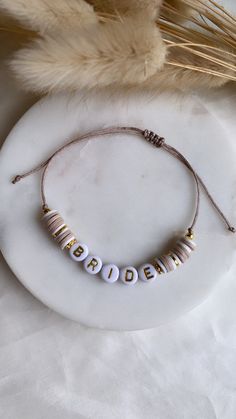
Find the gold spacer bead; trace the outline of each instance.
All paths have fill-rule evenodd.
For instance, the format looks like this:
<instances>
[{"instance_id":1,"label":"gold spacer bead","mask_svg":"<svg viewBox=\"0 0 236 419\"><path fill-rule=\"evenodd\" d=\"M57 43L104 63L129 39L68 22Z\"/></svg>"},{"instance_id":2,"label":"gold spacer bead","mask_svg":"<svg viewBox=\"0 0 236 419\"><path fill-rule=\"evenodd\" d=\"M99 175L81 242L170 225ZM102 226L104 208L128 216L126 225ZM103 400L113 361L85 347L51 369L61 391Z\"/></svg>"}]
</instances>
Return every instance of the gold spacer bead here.
<instances>
[{"instance_id":1,"label":"gold spacer bead","mask_svg":"<svg viewBox=\"0 0 236 419\"><path fill-rule=\"evenodd\" d=\"M75 239L71 240L66 246L66 249L70 250L69 249L78 241Z\"/></svg>"},{"instance_id":2,"label":"gold spacer bead","mask_svg":"<svg viewBox=\"0 0 236 419\"><path fill-rule=\"evenodd\" d=\"M55 238L64 230L68 227L65 225L63 227L54 234L52 236Z\"/></svg>"},{"instance_id":3,"label":"gold spacer bead","mask_svg":"<svg viewBox=\"0 0 236 419\"><path fill-rule=\"evenodd\" d=\"M157 262L156 261L152 261L151 263L154 267L158 273L158 274L162 274L163 272L161 268Z\"/></svg>"},{"instance_id":4,"label":"gold spacer bead","mask_svg":"<svg viewBox=\"0 0 236 419\"><path fill-rule=\"evenodd\" d=\"M46 214L52 210L46 206L43 205L42 208L44 214Z\"/></svg>"},{"instance_id":5,"label":"gold spacer bead","mask_svg":"<svg viewBox=\"0 0 236 419\"><path fill-rule=\"evenodd\" d=\"M169 255L173 260L175 262L176 266L180 266L180 264L178 260L177 260L173 254L169 253Z\"/></svg>"},{"instance_id":6,"label":"gold spacer bead","mask_svg":"<svg viewBox=\"0 0 236 419\"><path fill-rule=\"evenodd\" d=\"M192 229L188 229L188 231L185 236L186 237L190 239L191 240L195 239L194 238L194 233Z\"/></svg>"}]
</instances>

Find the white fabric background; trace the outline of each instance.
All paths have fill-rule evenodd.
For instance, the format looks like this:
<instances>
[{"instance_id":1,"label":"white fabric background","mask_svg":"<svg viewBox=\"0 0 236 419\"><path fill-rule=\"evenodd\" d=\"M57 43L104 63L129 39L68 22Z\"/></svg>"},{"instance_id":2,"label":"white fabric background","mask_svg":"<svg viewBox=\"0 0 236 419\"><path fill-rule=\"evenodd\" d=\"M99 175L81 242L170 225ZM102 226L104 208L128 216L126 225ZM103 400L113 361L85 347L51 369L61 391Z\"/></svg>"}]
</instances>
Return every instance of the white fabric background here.
<instances>
[{"instance_id":1,"label":"white fabric background","mask_svg":"<svg viewBox=\"0 0 236 419\"><path fill-rule=\"evenodd\" d=\"M135 332L103 332L83 327L56 314L34 299L21 285L10 271L3 259L0 259L0 418L7 419L112 419L236 419L236 270L232 270L231 274L220 283L211 297L196 309L175 322L152 330ZM35 99L19 92L2 64L0 70L0 137L2 142L17 119ZM235 130L235 90L229 87L220 93L212 93L208 98L209 107L216 117L220 117L222 124L227 123L227 129ZM10 42L6 43L2 34L1 61L11 47Z\"/></svg>"}]
</instances>

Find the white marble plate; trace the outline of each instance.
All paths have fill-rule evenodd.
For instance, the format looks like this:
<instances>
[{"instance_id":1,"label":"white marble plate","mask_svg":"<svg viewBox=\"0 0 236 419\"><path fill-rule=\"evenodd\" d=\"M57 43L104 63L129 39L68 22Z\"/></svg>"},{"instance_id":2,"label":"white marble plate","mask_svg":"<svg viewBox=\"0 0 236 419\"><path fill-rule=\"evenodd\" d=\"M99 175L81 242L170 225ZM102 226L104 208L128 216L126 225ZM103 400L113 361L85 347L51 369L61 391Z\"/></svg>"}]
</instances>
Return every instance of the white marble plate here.
<instances>
[{"instance_id":1,"label":"white marble plate","mask_svg":"<svg viewBox=\"0 0 236 419\"><path fill-rule=\"evenodd\" d=\"M184 98L162 95L153 99L148 95L90 95L58 95L41 100L26 113L9 135L1 151L0 158L1 228L0 245L7 262L20 281L39 299L53 309L70 318L92 327L123 330L130 330L150 328L171 320L191 309L205 299L219 280L223 279L232 266L235 249L235 236L229 233L203 194L196 234L197 249L185 266L170 274L159 276L157 282L146 284L140 281L134 287L128 287L119 282L112 284L105 283L97 276L90 276L58 248L41 225L40 216L39 174L33 175L13 186L9 180L16 174L32 168L69 139L89 130L114 125L131 125L152 129L166 137L167 142L175 146L187 156L206 182L215 197L228 216L235 219L235 180L236 176L235 153L232 143L219 122L196 97ZM137 266L161 252L171 238L183 233L188 226L192 215L194 198L194 182L187 169L166 153L153 147L140 138L124 135L109 137L82 142L55 159L46 182L49 207L58 209L81 241L87 243L91 252L100 256L104 262L111 262L122 266L130 264Z\"/></svg>"}]
</instances>

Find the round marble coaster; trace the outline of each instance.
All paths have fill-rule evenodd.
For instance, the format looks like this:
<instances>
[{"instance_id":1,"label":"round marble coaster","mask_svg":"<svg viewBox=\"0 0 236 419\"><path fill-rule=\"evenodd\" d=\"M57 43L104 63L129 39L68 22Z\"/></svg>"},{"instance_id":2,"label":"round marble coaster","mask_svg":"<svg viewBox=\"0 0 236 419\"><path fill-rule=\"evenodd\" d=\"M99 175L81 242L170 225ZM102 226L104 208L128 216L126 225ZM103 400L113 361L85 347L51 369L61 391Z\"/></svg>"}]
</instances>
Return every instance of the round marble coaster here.
<instances>
[{"instance_id":1,"label":"round marble coaster","mask_svg":"<svg viewBox=\"0 0 236 419\"><path fill-rule=\"evenodd\" d=\"M52 241L40 220L39 172L13 186L10 181L14 175L26 171L45 159L60 146L77 135L93 129L115 125L132 125L153 130L165 137L167 142L182 151L205 181L216 199L227 215L235 220L233 209L235 205L235 149L219 123L195 97L185 98L163 95L153 98L148 95L112 95L102 94L57 95L41 100L26 113L9 135L0 153L1 233L0 242L2 251L9 265L21 282L40 300L63 315L92 327L120 330L133 330L153 327L176 318L203 301L215 285L231 269L235 252L235 236L229 233L203 193L196 233L197 249L185 265L173 273L159 276L155 282L149 284L139 281L132 287L127 287L119 281L113 284L107 284L96 275L90 276ZM82 142L57 157L53 163L46 184L49 206L59 211L81 242L86 243L92 253L100 256L104 263L114 263L121 267L129 265L138 266L161 253L170 239L183 233L191 221L194 199L194 182L188 170L162 150L153 147L141 138L122 134Z\"/></svg>"}]
</instances>

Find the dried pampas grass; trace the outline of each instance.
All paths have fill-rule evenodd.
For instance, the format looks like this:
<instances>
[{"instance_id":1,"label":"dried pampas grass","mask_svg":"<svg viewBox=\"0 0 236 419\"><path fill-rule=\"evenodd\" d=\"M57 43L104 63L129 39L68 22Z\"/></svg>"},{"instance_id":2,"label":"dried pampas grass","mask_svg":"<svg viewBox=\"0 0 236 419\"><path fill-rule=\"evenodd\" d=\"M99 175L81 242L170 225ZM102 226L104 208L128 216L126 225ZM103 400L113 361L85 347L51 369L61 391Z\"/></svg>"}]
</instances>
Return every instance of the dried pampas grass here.
<instances>
[{"instance_id":1,"label":"dried pampas grass","mask_svg":"<svg viewBox=\"0 0 236 419\"><path fill-rule=\"evenodd\" d=\"M0 8L9 15L19 20L20 23L27 28L42 33L49 31L59 31L71 28L81 26L97 23L98 18L92 6L83 0L4 0L0 0Z\"/></svg>"},{"instance_id":2,"label":"dried pampas grass","mask_svg":"<svg viewBox=\"0 0 236 419\"><path fill-rule=\"evenodd\" d=\"M141 14L141 13L147 16L153 20L157 18L159 14L160 7L162 3L162 0L89 0L89 3L93 5L95 10L101 15L105 17L118 16L131 16L137 14L135 13Z\"/></svg>"},{"instance_id":3,"label":"dried pampas grass","mask_svg":"<svg viewBox=\"0 0 236 419\"><path fill-rule=\"evenodd\" d=\"M134 79L136 84L142 83L159 70L165 61L166 47L163 42L159 31L154 22L148 25L144 23L139 15L134 18L125 18L121 21L113 21L103 25L94 25L86 30L60 33L55 36L48 35L41 39L35 41L28 47L16 53L15 57L11 62L11 67L20 78L25 81L25 87L42 93L59 90L75 90L80 87L92 88L98 85L103 87L114 84L133 84Z\"/></svg>"},{"instance_id":4,"label":"dried pampas grass","mask_svg":"<svg viewBox=\"0 0 236 419\"><path fill-rule=\"evenodd\" d=\"M114 86L129 87L142 86L157 91L165 89L179 89L183 90L199 87L217 87L227 82L236 80L236 19L214 0L107 0L66 0L0 0L0 8L18 20L19 30L24 30L33 40L17 52L10 62L11 68L27 89L43 93L67 89L72 90L87 88Z\"/></svg>"}]
</instances>

